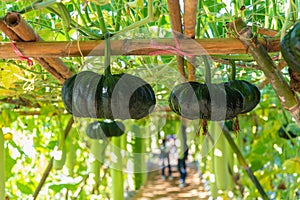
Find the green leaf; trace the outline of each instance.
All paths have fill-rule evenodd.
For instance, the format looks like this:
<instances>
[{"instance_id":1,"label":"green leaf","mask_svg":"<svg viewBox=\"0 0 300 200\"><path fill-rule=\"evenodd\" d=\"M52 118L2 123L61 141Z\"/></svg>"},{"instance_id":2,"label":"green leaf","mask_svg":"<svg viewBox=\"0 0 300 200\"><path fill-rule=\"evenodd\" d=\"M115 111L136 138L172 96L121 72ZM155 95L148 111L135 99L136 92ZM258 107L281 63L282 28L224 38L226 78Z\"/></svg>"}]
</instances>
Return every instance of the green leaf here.
<instances>
[{"instance_id":1,"label":"green leaf","mask_svg":"<svg viewBox=\"0 0 300 200\"><path fill-rule=\"evenodd\" d=\"M49 186L49 188L56 192L58 192L65 188L69 190L72 190L76 188L75 185L71 184L61 184L57 185L53 185Z\"/></svg>"},{"instance_id":2,"label":"green leaf","mask_svg":"<svg viewBox=\"0 0 300 200\"><path fill-rule=\"evenodd\" d=\"M251 163L251 169L254 171L258 171L256 170L262 169L262 168L264 164L263 160L259 159L255 160L254 159Z\"/></svg>"},{"instance_id":3,"label":"green leaf","mask_svg":"<svg viewBox=\"0 0 300 200\"><path fill-rule=\"evenodd\" d=\"M205 1L204 0L205 6L206 4L210 11L210 12L214 12L218 13L221 9L226 7L226 4L221 1L216 1L206 0Z\"/></svg>"},{"instance_id":4,"label":"green leaf","mask_svg":"<svg viewBox=\"0 0 300 200\"><path fill-rule=\"evenodd\" d=\"M49 188L56 192L58 192L65 188L69 190L72 190L73 191L77 189L79 184L80 184L83 179L82 177L78 177L76 178L66 178L66 180L58 182L55 182L55 184L50 185Z\"/></svg>"},{"instance_id":5,"label":"green leaf","mask_svg":"<svg viewBox=\"0 0 300 200\"><path fill-rule=\"evenodd\" d=\"M32 188L28 186L28 183L22 184L24 183L16 182L17 188L24 194L28 194L28 195L33 193L33 189Z\"/></svg>"},{"instance_id":6,"label":"green leaf","mask_svg":"<svg viewBox=\"0 0 300 200\"><path fill-rule=\"evenodd\" d=\"M56 192L58 192L65 188L69 190L73 190L72 191L77 189L78 188L78 184L74 184L68 183L70 184L54 184L48 187L51 189Z\"/></svg>"},{"instance_id":7,"label":"green leaf","mask_svg":"<svg viewBox=\"0 0 300 200\"><path fill-rule=\"evenodd\" d=\"M286 172L291 174L296 173L300 175L300 162L299 158L291 158L293 159L286 160L283 164L283 165L285 168L285 170Z\"/></svg>"},{"instance_id":8,"label":"green leaf","mask_svg":"<svg viewBox=\"0 0 300 200\"><path fill-rule=\"evenodd\" d=\"M56 110L56 109L53 105L49 104L44 104L41 108L41 115L53 116L51 115L55 114Z\"/></svg>"},{"instance_id":9,"label":"green leaf","mask_svg":"<svg viewBox=\"0 0 300 200\"><path fill-rule=\"evenodd\" d=\"M0 125L6 127L10 127L10 124L16 120L18 116L17 114L9 109L5 108L4 107L1 111L0 120Z\"/></svg>"},{"instance_id":10,"label":"green leaf","mask_svg":"<svg viewBox=\"0 0 300 200\"><path fill-rule=\"evenodd\" d=\"M57 140L53 140L55 141L50 141L47 146L47 149L49 149L53 150L54 148L57 144Z\"/></svg>"},{"instance_id":11,"label":"green leaf","mask_svg":"<svg viewBox=\"0 0 300 200\"><path fill-rule=\"evenodd\" d=\"M287 132L289 132L289 131L293 133L295 135L300 136L300 129L296 123L292 123L288 125L286 129Z\"/></svg>"}]
</instances>

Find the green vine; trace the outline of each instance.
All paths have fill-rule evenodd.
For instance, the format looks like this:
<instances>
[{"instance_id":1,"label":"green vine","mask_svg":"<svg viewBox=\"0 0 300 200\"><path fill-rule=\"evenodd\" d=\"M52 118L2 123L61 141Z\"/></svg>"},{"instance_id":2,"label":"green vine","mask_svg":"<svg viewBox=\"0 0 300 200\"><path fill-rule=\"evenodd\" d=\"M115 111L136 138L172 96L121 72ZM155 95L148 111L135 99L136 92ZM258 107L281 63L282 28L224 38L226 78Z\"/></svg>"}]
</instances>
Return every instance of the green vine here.
<instances>
[{"instance_id":1,"label":"green vine","mask_svg":"<svg viewBox=\"0 0 300 200\"><path fill-rule=\"evenodd\" d=\"M5 156L4 139L4 135L1 127L0 129L0 200L5 200Z\"/></svg>"},{"instance_id":2,"label":"green vine","mask_svg":"<svg viewBox=\"0 0 300 200\"><path fill-rule=\"evenodd\" d=\"M235 60L230 60L230 61L232 68L231 72L231 76L230 80L235 80L236 76L236 67Z\"/></svg>"},{"instance_id":3,"label":"green vine","mask_svg":"<svg viewBox=\"0 0 300 200\"><path fill-rule=\"evenodd\" d=\"M105 35L105 50L104 57L105 61L104 64L105 70L104 74L107 75L111 74L110 59L110 50L111 52L110 40L109 36L110 34L108 33L106 34Z\"/></svg>"},{"instance_id":4,"label":"green vine","mask_svg":"<svg viewBox=\"0 0 300 200\"><path fill-rule=\"evenodd\" d=\"M224 136L225 136L232 149L237 156L237 158L246 172L253 183L261 195L261 196L264 200L268 200L269 198L265 192L259 181L258 181L250 167L237 146L235 143L226 127L221 124L220 125L221 129L222 128Z\"/></svg>"}]
</instances>

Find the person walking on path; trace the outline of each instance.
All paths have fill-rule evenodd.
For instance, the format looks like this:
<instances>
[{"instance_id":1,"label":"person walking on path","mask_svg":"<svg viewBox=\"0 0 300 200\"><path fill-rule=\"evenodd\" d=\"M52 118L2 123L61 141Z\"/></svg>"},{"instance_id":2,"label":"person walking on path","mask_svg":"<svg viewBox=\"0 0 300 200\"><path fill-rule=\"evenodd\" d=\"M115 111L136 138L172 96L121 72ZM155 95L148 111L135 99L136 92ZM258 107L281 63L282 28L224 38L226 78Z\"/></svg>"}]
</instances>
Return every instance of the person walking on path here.
<instances>
[{"instance_id":1,"label":"person walking on path","mask_svg":"<svg viewBox=\"0 0 300 200\"><path fill-rule=\"evenodd\" d=\"M171 166L170 161L170 155L169 157L170 151L170 144L167 140L166 138L163 138L162 142L160 146L161 154L161 159L162 165L161 163L162 168L161 169L162 179L164 180L166 179L166 175L165 170L167 166L168 168L168 179L171 180L173 179L172 174ZM167 161L167 164L164 162Z\"/></svg>"},{"instance_id":2,"label":"person walking on path","mask_svg":"<svg viewBox=\"0 0 300 200\"><path fill-rule=\"evenodd\" d=\"M186 162L188 155L188 149L186 149L182 158L179 157L178 159L178 163L177 167L180 174L180 177L179 182L180 180L179 187L181 188L185 186L186 185L185 181L187 174L186 166Z\"/></svg>"},{"instance_id":3,"label":"person walking on path","mask_svg":"<svg viewBox=\"0 0 300 200\"><path fill-rule=\"evenodd\" d=\"M179 185L180 188L187 186L185 181L187 174L186 165L186 161L188 157L188 149L186 132L186 128L185 124L182 123L181 126L181 131L179 139L181 141L180 144L181 144L179 150L178 158L178 162L177 167L180 174Z\"/></svg>"}]
</instances>

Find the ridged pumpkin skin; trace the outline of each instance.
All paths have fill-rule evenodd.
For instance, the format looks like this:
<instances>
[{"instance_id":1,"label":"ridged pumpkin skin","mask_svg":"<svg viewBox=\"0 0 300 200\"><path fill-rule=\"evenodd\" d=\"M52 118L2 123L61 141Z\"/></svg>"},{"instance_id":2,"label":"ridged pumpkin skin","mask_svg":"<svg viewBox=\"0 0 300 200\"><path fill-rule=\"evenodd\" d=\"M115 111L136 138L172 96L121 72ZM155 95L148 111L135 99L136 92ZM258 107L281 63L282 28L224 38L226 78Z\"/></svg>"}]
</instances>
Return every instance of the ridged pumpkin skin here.
<instances>
[{"instance_id":1,"label":"ridged pumpkin skin","mask_svg":"<svg viewBox=\"0 0 300 200\"><path fill-rule=\"evenodd\" d=\"M294 26L283 38L281 41L280 46L280 50L284 58L288 65L291 69L300 73L300 22L299 22L294 25Z\"/></svg>"},{"instance_id":2,"label":"ridged pumpkin skin","mask_svg":"<svg viewBox=\"0 0 300 200\"><path fill-rule=\"evenodd\" d=\"M156 101L154 92L151 86L146 82L140 78L129 74L112 74L100 75L91 71L83 71L71 77L64 82L62 89L62 99L67 111L78 117L100 118L111 119L139 119L144 117L153 111Z\"/></svg>"},{"instance_id":3,"label":"ridged pumpkin skin","mask_svg":"<svg viewBox=\"0 0 300 200\"><path fill-rule=\"evenodd\" d=\"M91 117L93 118L97 116L97 112L96 92L97 86L100 82L102 76L93 72L89 71L85 71L74 75L65 81L62 87L62 99L64 104L67 111L75 116L82 117Z\"/></svg>"},{"instance_id":4,"label":"ridged pumpkin skin","mask_svg":"<svg viewBox=\"0 0 300 200\"><path fill-rule=\"evenodd\" d=\"M114 74L112 75L106 75L101 84L102 85L98 85L97 93L96 97L101 97L100 99L103 101L97 101L102 103L98 108L98 115L108 119L138 119L142 118L146 116L153 111L156 101L154 92L151 86L143 80L138 77L128 74Z\"/></svg>"},{"instance_id":5,"label":"ridged pumpkin skin","mask_svg":"<svg viewBox=\"0 0 300 200\"><path fill-rule=\"evenodd\" d=\"M189 119L194 119L199 118L199 102L197 96L200 96L200 94L196 95L197 88L200 87L201 84L197 82L186 82L175 86L172 91L169 98L169 105L170 109L179 115L183 116Z\"/></svg>"},{"instance_id":6,"label":"ridged pumpkin skin","mask_svg":"<svg viewBox=\"0 0 300 200\"><path fill-rule=\"evenodd\" d=\"M234 80L232 81L224 83L228 85L228 87L237 89L243 96L243 108L241 112L239 113L243 114L249 112L255 108L260 101L260 92L258 88L250 83L246 81L242 80Z\"/></svg>"},{"instance_id":7,"label":"ridged pumpkin skin","mask_svg":"<svg viewBox=\"0 0 300 200\"><path fill-rule=\"evenodd\" d=\"M113 137L117 137L123 135L125 131L125 127L123 123L121 122L111 121L113 122L98 121L94 121L96 122L91 123L87 126L86 131L87 136L91 138L92 139L103 139Z\"/></svg>"},{"instance_id":8,"label":"ridged pumpkin skin","mask_svg":"<svg viewBox=\"0 0 300 200\"><path fill-rule=\"evenodd\" d=\"M245 81L240 81L237 80L228 82L216 84L203 84L196 82L186 82L175 86L171 92L169 99L169 105L172 111L186 118L191 119L206 119L216 121L231 119L235 117L239 114L248 112L254 108L259 102L260 98L260 93L258 89L253 85Z\"/></svg>"}]
</instances>

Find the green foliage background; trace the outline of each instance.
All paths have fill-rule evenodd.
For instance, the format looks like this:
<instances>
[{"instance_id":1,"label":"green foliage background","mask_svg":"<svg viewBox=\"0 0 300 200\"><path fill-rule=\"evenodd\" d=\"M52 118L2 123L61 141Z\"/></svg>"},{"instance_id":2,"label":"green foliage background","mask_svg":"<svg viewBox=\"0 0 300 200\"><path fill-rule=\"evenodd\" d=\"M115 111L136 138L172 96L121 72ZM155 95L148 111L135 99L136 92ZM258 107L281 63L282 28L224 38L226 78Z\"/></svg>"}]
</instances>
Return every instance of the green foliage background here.
<instances>
[{"instance_id":1,"label":"green foliage background","mask_svg":"<svg viewBox=\"0 0 300 200\"><path fill-rule=\"evenodd\" d=\"M71 117L65 110L60 96L61 86L57 80L36 63L31 67L27 67L26 62L15 60L0 60L1 69L0 74L0 126L7 138L4 143L5 151L5 179L6 195L11 199L30 199L37 187L46 167L59 147L65 128ZM255 110L240 117L240 131L235 139L249 164L265 190L272 199L294 199L299 198L300 172L299 149L300 139L286 140L278 136L278 129L285 124L294 123L290 115L281 106L271 86L267 84L261 88L262 95L261 102ZM0 1L0 17L5 16L8 11L25 11L22 16L45 41L55 41L94 40L103 38L103 19L109 31L115 33L146 18L148 14L147 7L149 2L140 0L132 1L115 0L107 2L103 1L86 1L71 0L63 2L70 16L63 16L53 1L42 1L39 8L34 6L35 1ZM242 17L247 22L262 28L277 30L279 37L295 23L299 20L299 11L300 3L296 0L292 1L282 0L225 1L217 0L212 1L200 0L197 12L196 38L227 38L225 27L226 22L232 21L237 17ZM75 199L110 198L110 191L111 181L108 166L101 164L99 187L95 189L93 179L90 175L93 159L86 142L76 125L71 130L63 145L66 149L66 163L60 170L52 169L39 195L40 199ZM167 106L167 97L173 85L179 82L179 76L176 78L176 65L175 58L171 56L156 57L121 56L115 59L114 70L136 73L150 82L159 98L158 102L160 106ZM262 84L265 78L262 72L258 70L255 62L247 55L218 55L211 58L218 59L229 59L233 57L237 63L237 79L245 79L257 85ZM154 20L139 27L145 30L155 27L169 30L164 37L171 37L170 30L170 21L166 0L160 1L154 0ZM235 175L239 176L238 181L243 188L243 197L252 198L260 196L239 164L236 162ZM176 132L175 128L178 118L173 114L169 113L165 124L160 125L159 120L150 122L156 130L162 129L167 133ZM231 76L231 66L222 62L214 62L212 71L215 76L225 81ZM61 58L74 73L80 71L87 58ZM196 71L198 81L204 82L203 70L200 65ZM206 168L205 161L199 167L208 178L210 172ZM236 198L242 196L239 190L235 189L231 191ZM1 42L10 42L7 37L1 33L0 38ZM288 82L289 76L285 67L282 71ZM125 31L124 36L133 33L136 29ZM128 126L135 123L146 123L142 122L128 122ZM243 5L247 6L245 10L240 9ZM140 175L141 182L144 182L144 177ZM45 3L50 3L50 7L45 7ZM173 69L172 73L168 73L167 69ZM278 52L271 56L280 56ZM155 74L155 78L151 78L150 74ZM191 145L197 145L196 140ZM278 59L274 61L278 65ZM197 154L196 150L191 153Z\"/></svg>"}]
</instances>

